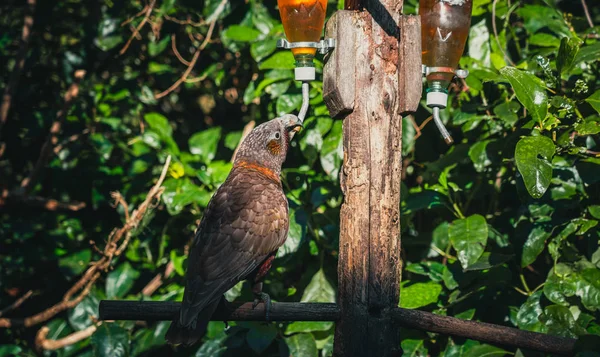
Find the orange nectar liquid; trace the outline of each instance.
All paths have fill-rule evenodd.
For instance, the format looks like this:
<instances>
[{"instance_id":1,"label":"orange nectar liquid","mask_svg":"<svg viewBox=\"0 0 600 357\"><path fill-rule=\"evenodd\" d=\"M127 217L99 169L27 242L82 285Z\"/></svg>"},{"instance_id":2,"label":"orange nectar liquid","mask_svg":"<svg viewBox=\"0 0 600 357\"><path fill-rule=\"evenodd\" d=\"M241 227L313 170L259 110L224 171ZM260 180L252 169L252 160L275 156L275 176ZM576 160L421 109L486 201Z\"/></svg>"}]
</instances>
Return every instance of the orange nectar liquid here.
<instances>
[{"instance_id":1,"label":"orange nectar liquid","mask_svg":"<svg viewBox=\"0 0 600 357\"><path fill-rule=\"evenodd\" d=\"M289 42L319 42L323 29L325 19L327 4L327 0L278 0L279 11L287 38ZM298 55L308 55L311 59L316 53L316 48L293 48L292 53L298 59Z\"/></svg>"},{"instance_id":2,"label":"orange nectar liquid","mask_svg":"<svg viewBox=\"0 0 600 357\"><path fill-rule=\"evenodd\" d=\"M422 40L422 60L425 65L429 67L450 67L456 69L463 52L470 27L472 6L472 0L420 0L419 5L419 15L421 16L422 28L421 32ZM453 77L452 73L431 73L427 78L428 81L441 81L449 84Z\"/></svg>"}]
</instances>

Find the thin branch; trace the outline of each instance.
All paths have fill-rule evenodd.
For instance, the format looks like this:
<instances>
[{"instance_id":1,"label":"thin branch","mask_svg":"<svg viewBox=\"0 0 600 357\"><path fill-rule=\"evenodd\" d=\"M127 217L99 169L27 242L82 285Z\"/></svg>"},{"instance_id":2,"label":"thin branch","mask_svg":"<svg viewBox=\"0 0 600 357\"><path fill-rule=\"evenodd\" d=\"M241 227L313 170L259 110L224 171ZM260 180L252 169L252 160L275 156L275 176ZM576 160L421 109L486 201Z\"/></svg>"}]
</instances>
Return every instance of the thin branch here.
<instances>
[{"instance_id":1,"label":"thin branch","mask_svg":"<svg viewBox=\"0 0 600 357\"><path fill-rule=\"evenodd\" d=\"M53 146L57 144L58 140L58 135L62 127L62 123L68 112L72 103L79 93L79 86L86 74L86 70L76 70L74 76L74 80L73 82L65 94L63 108L57 112L56 118L51 127L50 132L41 150L40 155L33 169L27 178L24 179L21 183L21 194L26 195L29 193L50 156L53 151Z\"/></svg>"},{"instance_id":2,"label":"thin branch","mask_svg":"<svg viewBox=\"0 0 600 357\"><path fill-rule=\"evenodd\" d=\"M174 17L172 17L166 14L163 14L163 16L166 20L182 25L189 25L195 27L199 27L205 25L205 22L202 20L198 22L193 22L190 17L190 16L185 20L180 20Z\"/></svg>"},{"instance_id":3,"label":"thin branch","mask_svg":"<svg viewBox=\"0 0 600 357\"><path fill-rule=\"evenodd\" d=\"M167 95L179 87L187 78L193 69L201 53L209 43L213 33L215 26L220 14L224 11L227 0L222 0L218 7L212 15L213 19L210 23L209 28L203 42L200 45L195 52L193 57L188 66L181 77L172 85L164 91L155 95L155 99L159 99Z\"/></svg>"},{"instance_id":4,"label":"thin branch","mask_svg":"<svg viewBox=\"0 0 600 357\"><path fill-rule=\"evenodd\" d=\"M586 18L590 27L593 28L594 26L594 24L591 17L585 0L581 0L581 1L584 11Z\"/></svg>"},{"instance_id":5,"label":"thin branch","mask_svg":"<svg viewBox=\"0 0 600 357\"><path fill-rule=\"evenodd\" d=\"M34 291L30 290L18 299L13 303L0 311L0 317L13 310L17 309L21 305L28 299L33 295L33 292Z\"/></svg>"},{"instance_id":6,"label":"thin branch","mask_svg":"<svg viewBox=\"0 0 600 357\"><path fill-rule=\"evenodd\" d=\"M13 97L18 85L25 62L29 47L32 29L34 23L34 19L33 15L35 10L36 0L27 0L27 7L25 12L24 21L19 49L16 55L16 60L15 65L10 74L9 79L4 91L0 108L0 131L7 120Z\"/></svg>"},{"instance_id":7,"label":"thin branch","mask_svg":"<svg viewBox=\"0 0 600 357\"><path fill-rule=\"evenodd\" d=\"M495 39L498 46L504 57L509 63L510 65L515 66L514 62L508 57L501 44L499 40L498 33L496 25L496 5L498 0L494 0L493 2L492 9L492 26Z\"/></svg>"},{"instance_id":8,"label":"thin branch","mask_svg":"<svg viewBox=\"0 0 600 357\"><path fill-rule=\"evenodd\" d=\"M138 25L134 30L132 34L124 46L120 51L120 55L123 55L127 50L131 44L134 38L138 36L140 31L143 27L148 21L153 9L156 2L156 0L151 0L150 4L146 7L145 15L141 22Z\"/></svg>"},{"instance_id":9,"label":"thin branch","mask_svg":"<svg viewBox=\"0 0 600 357\"><path fill-rule=\"evenodd\" d=\"M57 340L47 339L48 334L51 330L45 326L40 329L36 335L35 341L36 347L38 351L47 350L55 350L69 346L81 341L91 336L97 330L97 326L101 325L103 323L101 322L96 325L92 325L83 330L78 331L71 334L67 336Z\"/></svg>"},{"instance_id":10,"label":"thin branch","mask_svg":"<svg viewBox=\"0 0 600 357\"><path fill-rule=\"evenodd\" d=\"M142 290L142 296L150 296L163 284L165 279L166 279L173 273L174 269L174 263L171 261L169 261L165 268L164 273L160 273L155 276Z\"/></svg>"},{"instance_id":11,"label":"thin branch","mask_svg":"<svg viewBox=\"0 0 600 357\"><path fill-rule=\"evenodd\" d=\"M174 33L171 37L172 47L172 49L174 53L181 63L187 66L191 65L190 64L190 62L184 59L178 51L177 49L176 42L176 36Z\"/></svg>"},{"instance_id":12,"label":"thin branch","mask_svg":"<svg viewBox=\"0 0 600 357\"><path fill-rule=\"evenodd\" d=\"M158 200L163 192L162 184L166 176L171 160L171 156L168 156L157 183L150 189L144 201L133 212L121 228L113 230L108 239L101 258L94 262L90 263L90 266L82 276L64 295L62 300L49 308L35 315L20 319L0 318L0 328L9 328L15 326L20 326L29 327L41 323L50 319L61 312L74 307L82 301L89 293L94 284L100 277L102 272L108 271L115 258L120 256L126 248L131 236L131 231L141 223L153 201ZM122 240L120 245L117 244Z\"/></svg>"}]
</instances>

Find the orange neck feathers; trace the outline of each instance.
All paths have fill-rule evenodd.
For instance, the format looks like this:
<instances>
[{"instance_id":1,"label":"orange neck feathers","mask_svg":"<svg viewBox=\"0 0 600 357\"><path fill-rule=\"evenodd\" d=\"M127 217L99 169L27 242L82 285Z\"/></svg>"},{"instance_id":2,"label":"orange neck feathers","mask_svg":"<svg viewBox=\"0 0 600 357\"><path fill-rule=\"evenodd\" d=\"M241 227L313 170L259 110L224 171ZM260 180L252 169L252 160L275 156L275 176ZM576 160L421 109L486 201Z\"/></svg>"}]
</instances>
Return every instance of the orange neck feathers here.
<instances>
[{"instance_id":1,"label":"orange neck feathers","mask_svg":"<svg viewBox=\"0 0 600 357\"><path fill-rule=\"evenodd\" d=\"M268 177L270 179L274 181L279 183L280 181L279 175L278 175L272 170L268 168L255 163L248 162L243 160L240 161L235 163L234 168L237 167L253 170L261 173Z\"/></svg>"}]
</instances>

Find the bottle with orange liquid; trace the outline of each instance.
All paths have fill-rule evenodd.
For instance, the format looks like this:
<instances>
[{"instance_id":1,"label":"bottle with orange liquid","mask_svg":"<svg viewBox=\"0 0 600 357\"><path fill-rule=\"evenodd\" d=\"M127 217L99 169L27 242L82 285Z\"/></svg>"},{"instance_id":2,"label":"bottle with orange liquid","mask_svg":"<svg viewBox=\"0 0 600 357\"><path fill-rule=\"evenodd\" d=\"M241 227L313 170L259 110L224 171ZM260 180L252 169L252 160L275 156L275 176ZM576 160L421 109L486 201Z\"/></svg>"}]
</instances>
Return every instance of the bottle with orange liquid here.
<instances>
[{"instance_id":1,"label":"bottle with orange liquid","mask_svg":"<svg viewBox=\"0 0 600 357\"><path fill-rule=\"evenodd\" d=\"M427 105L433 109L433 119L448 144L452 144L452 139L439 117L439 110L447 106L447 88L455 75L466 76L466 71L458 72L456 69L463 52L470 27L472 6L472 0L419 0L419 13L421 17L422 61L426 68L425 73L428 86L427 91Z\"/></svg>"},{"instance_id":2,"label":"bottle with orange liquid","mask_svg":"<svg viewBox=\"0 0 600 357\"><path fill-rule=\"evenodd\" d=\"M315 72L313 60L317 49L317 45L320 41L325 19L327 6L327 0L278 0L278 6L287 39L290 43L290 47L296 61L296 80L315 80Z\"/></svg>"}]
</instances>

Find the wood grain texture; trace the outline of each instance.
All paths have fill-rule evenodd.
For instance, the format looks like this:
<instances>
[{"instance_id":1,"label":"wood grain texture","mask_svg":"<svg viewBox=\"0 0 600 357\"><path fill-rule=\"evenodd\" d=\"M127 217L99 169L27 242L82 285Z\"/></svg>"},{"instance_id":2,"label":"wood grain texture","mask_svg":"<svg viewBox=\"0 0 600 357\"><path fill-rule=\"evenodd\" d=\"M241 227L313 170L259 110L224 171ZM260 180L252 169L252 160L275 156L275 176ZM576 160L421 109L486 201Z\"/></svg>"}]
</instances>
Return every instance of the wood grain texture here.
<instances>
[{"instance_id":1,"label":"wood grain texture","mask_svg":"<svg viewBox=\"0 0 600 357\"><path fill-rule=\"evenodd\" d=\"M422 70L421 47L421 25L419 16L401 16L400 21L399 62L399 90L403 95L399 96L400 105L400 111L403 115L417 111L422 95Z\"/></svg>"},{"instance_id":2,"label":"wood grain texture","mask_svg":"<svg viewBox=\"0 0 600 357\"><path fill-rule=\"evenodd\" d=\"M354 108L355 91L354 56L348 54L354 53L355 35L356 29L347 33L342 34L341 31L347 30L356 26L353 22L352 12L346 11L338 11L332 15L326 26L325 37L336 39L336 47L328 55L325 59L324 72L329 74L323 78L323 97L332 118L339 118L344 116L351 112Z\"/></svg>"},{"instance_id":3,"label":"wood grain texture","mask_svg":"<svg viewBox=\"0 0 600 357\"><path fill-rule=\"evenodd\" d=\"M400 230L399 221L401 162L401 134L400 97L405 94L398 91L398 23L402 1L368 1L364 4L368 11L361 12L339 11L330 28L336 28L337 41L346 42L345 47L354 49L344 54L345 63L353 61L354 97L337 99L338 103L354 100L354 109L344 118L343 131L344 159L340 178L344 199L340 215L340 247L338 269L339 302L341 314L340 321L336 324L334 356L397 356L401 354L399 332L389 312L398 305L401 267L400 258ZM348 77L340 78L331 66L324 69L324 80L338 88L338 95L344 95L340 87L347 85ZM325 98L327 105L331 98Z\"/></svg>"}]
</instances>

